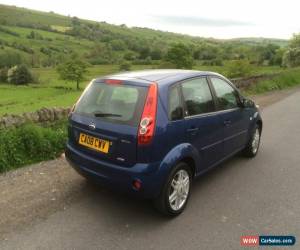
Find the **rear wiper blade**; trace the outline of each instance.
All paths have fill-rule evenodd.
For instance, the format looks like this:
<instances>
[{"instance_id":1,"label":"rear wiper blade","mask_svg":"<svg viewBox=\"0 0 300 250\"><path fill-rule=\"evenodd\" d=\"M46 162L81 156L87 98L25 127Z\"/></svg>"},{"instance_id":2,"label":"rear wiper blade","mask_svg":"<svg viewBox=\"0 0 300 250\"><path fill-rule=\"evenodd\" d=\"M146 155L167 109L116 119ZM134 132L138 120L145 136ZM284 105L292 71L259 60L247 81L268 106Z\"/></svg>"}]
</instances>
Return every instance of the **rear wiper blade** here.
<instances>
[{"instance_id":1,"label":"rear wiper blade","mask_svg":"<svg viewBox=\"0 0 300 250\"><path fill-rule=\"evenodd\" d=\"M119 114L109 113L94 113L94 116L97 117L121 117L123 116Z\"/></svg>"}]
</instances>

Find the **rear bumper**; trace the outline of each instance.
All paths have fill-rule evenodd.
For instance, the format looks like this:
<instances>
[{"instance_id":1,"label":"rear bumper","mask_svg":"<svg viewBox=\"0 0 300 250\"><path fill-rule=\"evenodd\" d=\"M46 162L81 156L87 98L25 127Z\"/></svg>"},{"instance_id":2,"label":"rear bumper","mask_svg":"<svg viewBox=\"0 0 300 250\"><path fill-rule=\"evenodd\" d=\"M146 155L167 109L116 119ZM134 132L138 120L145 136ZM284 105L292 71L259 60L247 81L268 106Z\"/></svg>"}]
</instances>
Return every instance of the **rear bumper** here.
<instances>
[{"instance_id":1,"label":"rear bumper","mask_svg":"<svg viewBox=\"0 0 300 250\"><path fill-rule=\"evenodd\" d=\"M145 198L154 198L158 196L162 186L164 178L163 177L159 170L160 162L148 164L142 163L138 163L129 168L124 167L104 161L96 159L85 154L78 150L68 143L66 146L65 153L66 158L69 163L78 173L87 178L90 178L99 183L113 189L131 194L138 197ZM140 191L135 190L132 185L134 180L138 180L142 183Z\"/></svg>"}]
</instances>

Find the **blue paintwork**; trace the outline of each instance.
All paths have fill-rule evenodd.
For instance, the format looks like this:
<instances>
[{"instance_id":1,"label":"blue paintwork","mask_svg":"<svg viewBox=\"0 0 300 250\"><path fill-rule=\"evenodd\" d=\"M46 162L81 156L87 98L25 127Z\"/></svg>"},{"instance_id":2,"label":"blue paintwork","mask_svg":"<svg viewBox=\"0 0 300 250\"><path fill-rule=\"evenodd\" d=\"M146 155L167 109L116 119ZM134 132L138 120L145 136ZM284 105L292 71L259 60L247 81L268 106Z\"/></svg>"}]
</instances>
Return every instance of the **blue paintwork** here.
<instances>
[{"instance_id":1,"label":"blue paintwork","mask_svg":"<svg viewBox=\"0 0 300 250\"><path fill-rule=\"evenodd\" d=\"M195 178L236 153L243 149L248 141L256 123L261 122L261 117L256 107L242 107L232 110L201 115L176 121L169 121L168 116L168 94L170 86L187 79L197 77L217 76L229 82L226 78L216 73L182 70L151 70L149 71L141 71L109 76L106 78L115 79L122 79L125 84L137 85L146 87L153 82L157 82L159 95L157 107L157 114L155 135L150 145L141 147L137 146L137 128L126 125L112 124L88 117L71 114L69 120L69 138L66 148L66 157L70 164L81 174L114 188L146 198L154 198L158 196L162 187L172 168L180 161L185 160L193 162ZM110 154L106 155L78 146L76 142L80 131L112 141L114 145ZM138 178L142 183L142 188L139 192L132 188L132 181ZM91 131L87 126L93 121L96 125L97 130ZM198 127L198 131L190 131L188 129ZM230 120L230 124L224 124L227 120ZM117 158L125 159L122 163ZM96 82L103 79L95 79Z\"/></svg>"}]
</instances>

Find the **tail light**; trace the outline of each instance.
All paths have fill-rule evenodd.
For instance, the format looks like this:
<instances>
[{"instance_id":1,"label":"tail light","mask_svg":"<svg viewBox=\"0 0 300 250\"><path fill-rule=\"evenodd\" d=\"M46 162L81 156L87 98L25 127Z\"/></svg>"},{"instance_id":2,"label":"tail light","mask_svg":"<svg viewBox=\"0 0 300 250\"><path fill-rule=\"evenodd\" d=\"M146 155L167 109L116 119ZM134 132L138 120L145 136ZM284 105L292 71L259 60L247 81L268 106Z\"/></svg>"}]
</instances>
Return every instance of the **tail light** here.
<instances>
[{"instance_id":1,"label":"tail light","mask_svg":"<svg viewBox=\"0 0 300 250\"><path fill-rule=\"evenodd\" d=\"M157 85L158 84L154 83L150 85L147 96L145 104L140 123L138 133L138 145L145 145L150 144L153 138L155 130L156 119L157 103Z\"/></svg>"}]
</instances>

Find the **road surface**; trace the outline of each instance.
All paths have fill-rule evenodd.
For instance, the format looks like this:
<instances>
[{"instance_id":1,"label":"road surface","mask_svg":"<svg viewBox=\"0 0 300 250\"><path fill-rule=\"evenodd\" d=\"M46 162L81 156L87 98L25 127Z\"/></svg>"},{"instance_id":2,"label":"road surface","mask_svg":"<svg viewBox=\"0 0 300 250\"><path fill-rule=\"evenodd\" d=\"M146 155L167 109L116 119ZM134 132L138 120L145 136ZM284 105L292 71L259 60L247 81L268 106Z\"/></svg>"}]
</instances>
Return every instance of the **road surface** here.
<instances>
[{"instance_id":1,"label":"road surface","mask_svg":"<svg viewBox=\"0 0 300 250\"><path fill-rule=\"evenodd\" d=\"M134 200L89 184L71 170L62 158L49 163L53 167L45 166L46 163L5 176L5 180L10 179L11 190L17 189L20 197L10 198L9 193L2 190L0 181L0 199L0 231L2 235L0 249L229 249L241 249L240 240L241 235L295 235L298 241L294 249L299 249L300 231L300 93L299 91L266 108L262 112L264 123L262 142L260 151L256 158L251 160L236 156L197 180L194 184L188 206L182 215L173 219L168 219L158 214L149 203ZM37 178L54 182L52 188L40 186L34 182ZM18 186L21 181L26 182L26 188ZM46 193L52 195L50 199L43 198ZM57 194L57 190L64 190L63 194ZM34 193L38 186L40 190L39 194Z\"/></svg>"}]
</instances>

